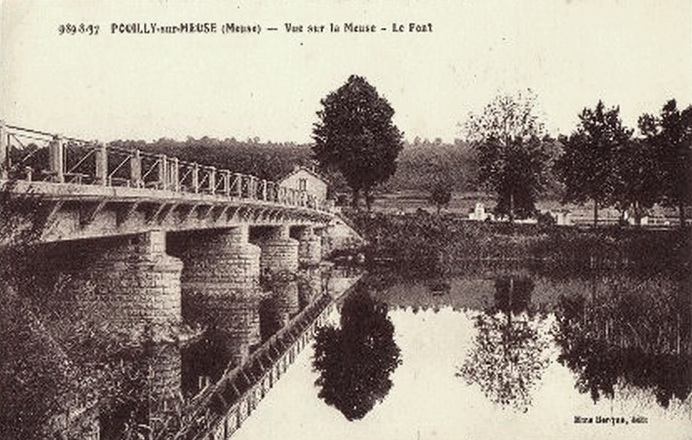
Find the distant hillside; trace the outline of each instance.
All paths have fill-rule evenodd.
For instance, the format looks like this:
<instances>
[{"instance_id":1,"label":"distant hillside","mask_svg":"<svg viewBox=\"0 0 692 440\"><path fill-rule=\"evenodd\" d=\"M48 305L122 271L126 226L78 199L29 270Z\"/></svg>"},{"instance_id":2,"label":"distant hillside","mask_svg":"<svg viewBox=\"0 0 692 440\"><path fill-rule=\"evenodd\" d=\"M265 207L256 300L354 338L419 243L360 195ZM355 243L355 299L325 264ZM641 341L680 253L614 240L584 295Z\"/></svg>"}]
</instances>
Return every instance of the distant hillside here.
<instances>
[{"instance_id":1,"label":"distant hillside","mask_svg":"<svg viewBox=\"0 0 692 440\"><path fill-rule=\"evenodd\" d=\"M233 139L222 140L206 137L199 139L189 138L183 142L164 138L154 142L124 140L113 142L111 145L176 156L185 161L193 161L248 174L253 174L261 178L275 180L289 172L297 165L310 165L312 160L311 144L282 143L260 142L256 140L240 141ZM406 142L397 162L397 171L388 182L378 188L378 192L392 193L402 191L414 191L427 194L438 179L449 183L457 193L478 191L481 189L477 180L478 166L474 152L468 144L459 140L452 144L439 141L417 141ZM328 176L337 192L348 192L349 190L342 176L336 172ZM555 180L551 175L548 193L555 193L557 188Z\"/></svg>"},{"instance_id":2,"label":"distant hillside","mask_svg":"<svg viewBox=\"0 0 692 440\"><path fill-rule=\"evenodd\" d=\"M154 142L123 140L112 142L112 145L174 156L185 161L192 161L244 173L256 175L261 178L276 179L291 171L295 165L310 165L312 156L311 144L279 143L264 143L257 141L238 141L234 139L221 140L206 137L199 139L189 138L183 142L164 138ZM443 178L452 183L457 191L475 190L476 166L473 153L465 143L447 144L425 141L416 143L406 143L398 159L397 173L380 189L384 191L417 190L427 192L437 180ZM340 175L329 176L341 192L348 190Z\"/></svg>"},{"instance_id":3,"label":"distant hillside","mask_svg":"<svg viewBox=\"0 0 692 440\"><path fill-rule=\"evenodd\" d=\"M129 148L136 148L146 151L174 156L182 160L229 169L236 172L255 175L261 178L274 180L291 171L295 165L309 165L312 153L309 145L305 144L285 143L261 143L257 141L238 141L234 139L221 140L204 137L200 139L189 138L185 141L179 141L163 138L150 144L144 141L114 141L111 145Z\"/></svg>"},{"instance_id":4,"label":"distant hillside","mask_svg":"<svg viewBox=\"0 0 692 440\"><path fill-rule=\"evenodd\" d=\"M428 192L437 180L443 180L450 183L456 191L474 191L478 189L477 178L477 165L474 153L468 144L459 140L452 144L439 142L421 141L423 142L406 143L398 159L396 174L381 188L387 192L407 190L418 190Z\"/></svg>"},{"instance_id":5,"label":"distant hillside","mask_svg":"<svg viewBox=\"0 0 692 440\"><path fill-rule=\"evenodd\" d=\"M464 193L482 191L482 186L478 180L478 164L476 155L470 144L457 139L453 144L427 141L409 143L405 143L404 148L399 156L396 174L381 188L386 192L407 191L419 191L428 193L437 180L442 180L451 184L455 192ZM558 198L562 190L556 176L549 169L546 179L546 186L543 197ZM558 141L553 143L554 156L559 155L562 148Z\"/></svg>"}]
</instances>

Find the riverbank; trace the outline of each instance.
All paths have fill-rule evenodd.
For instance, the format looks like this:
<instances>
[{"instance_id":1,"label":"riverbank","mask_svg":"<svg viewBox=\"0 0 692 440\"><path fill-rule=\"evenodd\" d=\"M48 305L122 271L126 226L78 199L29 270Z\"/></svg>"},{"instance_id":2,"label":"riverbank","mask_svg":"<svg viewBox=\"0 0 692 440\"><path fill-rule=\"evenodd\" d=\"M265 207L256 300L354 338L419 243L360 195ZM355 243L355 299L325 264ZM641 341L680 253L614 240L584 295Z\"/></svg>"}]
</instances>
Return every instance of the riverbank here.
<instances>
[{"instance_id":1,"label":"riverbank","mask_svg":"<svg viewBox=\"0 0 692 440\"><path fill-rule=\"evenodd\" d=\"M384 264L406 268L416 267L424 270L449 271L464 262L517 262L538 265L549 265L553 268L591 268L596 269L627 268L648 272L672 271L686 273L690 272L690 229L658 230L613 227L585 228L545 225L474 222L455 215L438 216L427 214L402 215L356 213L349 215L357 229L370 243L362 251L370 264Z\"/></svg>"}]
</instances>

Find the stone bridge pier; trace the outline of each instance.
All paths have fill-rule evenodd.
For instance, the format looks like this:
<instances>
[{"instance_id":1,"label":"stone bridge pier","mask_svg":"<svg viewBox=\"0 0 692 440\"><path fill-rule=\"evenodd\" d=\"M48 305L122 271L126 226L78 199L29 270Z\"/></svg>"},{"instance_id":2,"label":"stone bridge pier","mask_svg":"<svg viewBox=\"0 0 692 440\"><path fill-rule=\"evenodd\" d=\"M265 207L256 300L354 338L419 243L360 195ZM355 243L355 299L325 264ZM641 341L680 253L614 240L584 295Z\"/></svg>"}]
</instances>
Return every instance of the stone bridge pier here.
<instances>
[{"instance_id":1,"label":"stone bridge pier","mask_svg":"<svg viewBox=\"0 0 692 440\"><path fill-rule=\"evenodd\" d=\"M84 269L86 277L93 287L93 299L108 310L110 319L124 328L135 328L140 330L147 326L155 327L181 323L180 275L184 264L178 259L166 254L165 232L157 230L129 237L99 253L95 254L92 261L88 263Z\"/></svg>"},{"instance_id":2,"label":"stone bridge pier","mask_svg":"<svg viewBox=\"0 0 692 440\"><path fill-rule=\"evenodd\" d=\"M260 328L259 303L261 299L261 292L259 288L260 258L261 249L248 242L249 229L246 225L226 229L175 237L169 239L169 248L183 260L183 268L181 278L181 289L184 319L189 323L210 323L214 327L230 336L228 350L231 354L232 362L237 365L243 363L249 355L251 347L260 342Z\"/></svg>"},{"instance_id":3,"label":"stone bridge pier","mask_svg":"<svg viewBox=\"0 0 692 440\"><path fill-rule=\"evenodd\" d=\"M319 266L311 266L303 270L302 270L298 286L299 290L299 300L301 309L312 303L322 292L323 279L322 268Z\"/></svg>"},{"instance_id":4,"label":"stone bridge pier","mask_svg":"<svg viewBox=\"0 0 692 440\"><path fill-rule=\"evenodd\" d=\"M256 233L254 241L261 249L260 268L263 274L268 273L274 273L284 271L295 272L298 268L298 260L299 242L290 236L290 226L286 225L280 226L258 227Z\"/></svg>"},{"instance_id":5,"label":"stone bridge pier","mask_svg":"<svg viewBox=\"0 0 692 440\"><path fill-rule=\"evenodd\" d=\"M299 243L298 256L299 265L303 267L318 265L322 258L322 240L321 233L318 232L318 229L312 226L294 226L291 230L292 236L297 239Z\"/></svg>"},{"instance_id":6,"label":"stone bridge pier","mask_svg":"<svg viewBox=\"0 0 692 440\"><path fill-rule=\"evenodd\" d=\"M144 369L141 373L147 380L145 392L148 399L148 418L142 422L150 426L154 432L160 432L167 418L175 415L176 411L180 409L181 402L179 397L182 393L182 360L180 348L173 344L157 344L148 348L145 352L142 364Z\"/></svg>"},{"instance_id":7,"label":"stone bridge pier","mask_svg":"<svg viewBox=\"0 0 692 440\"><path fill-rule=\"evenodd\" d=\"M260 310L261 316L261 333L262 341L266 340L272 335L285 326L296 315L300 312L299 291L297 280L286 280L273 283L271 294L262 301Z\"/></svg>"}]
</instances>

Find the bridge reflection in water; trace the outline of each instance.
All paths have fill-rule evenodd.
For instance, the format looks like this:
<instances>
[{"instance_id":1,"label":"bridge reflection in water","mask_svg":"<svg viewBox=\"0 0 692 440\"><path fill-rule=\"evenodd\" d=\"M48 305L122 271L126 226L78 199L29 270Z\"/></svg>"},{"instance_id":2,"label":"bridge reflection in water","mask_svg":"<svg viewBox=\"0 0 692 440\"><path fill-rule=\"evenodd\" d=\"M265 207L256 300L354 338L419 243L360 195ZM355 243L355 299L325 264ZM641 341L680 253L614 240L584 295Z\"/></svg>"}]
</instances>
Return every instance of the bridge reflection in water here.
<instances>
[{"instance_id":1,"label":"bridge reflection in water","mask_svg":"<svg viewBox=\"0 0 692 440\"><path fill-rule=\"evenodd\" d=\"M302 294L312 299L301 307L298 303L298 281L280 282L270 290L260 295L282 318L275 331L264 333L261 340L257 331L264 316L248 320L246 315L257 315L256 307L245 307L232 297L226 299L236 304L233 308L221 307L216 302L200 319L210 325L202 335L184 344L159 343L147 345L145 355L136 359L144 369L147 383L137 402L133 401L129 414L107 413L100 417L102 438L121 438L130 420L146 428L154 438L226 439L240 427L313 337L316 326L321 325L334 306L334 296L343 292L331 292L326 289L331 274L316 266L299 274ZM246 329L240 329L237 322L249 323Z\"/></svg>"}]
</instances>

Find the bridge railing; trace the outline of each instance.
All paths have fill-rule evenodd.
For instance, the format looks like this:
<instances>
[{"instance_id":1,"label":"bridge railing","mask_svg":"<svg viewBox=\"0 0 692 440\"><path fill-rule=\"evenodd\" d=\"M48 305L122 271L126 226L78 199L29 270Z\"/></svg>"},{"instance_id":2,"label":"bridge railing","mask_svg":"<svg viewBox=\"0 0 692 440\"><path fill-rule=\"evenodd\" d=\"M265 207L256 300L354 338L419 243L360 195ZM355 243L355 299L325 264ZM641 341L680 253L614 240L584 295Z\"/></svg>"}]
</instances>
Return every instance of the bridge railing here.
<instances>
[{"instance_id":1,"label":"bridge railing","mask_svg":"<svg viewBox=\"0 0 692 440\"><path fill-rule=\"evenodd\" d=\"M4 124L0 120L0 179L13 179L75 184L126 187L185 193L207 194L229 198L244 199L325 211L328 205L311 194L251 175L243 174L193 162L182 161L175 157L100 143L96 141L87 141Z\"/></svg>"}]
</instances>

